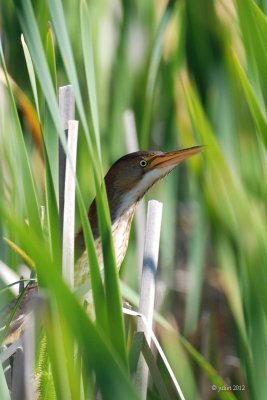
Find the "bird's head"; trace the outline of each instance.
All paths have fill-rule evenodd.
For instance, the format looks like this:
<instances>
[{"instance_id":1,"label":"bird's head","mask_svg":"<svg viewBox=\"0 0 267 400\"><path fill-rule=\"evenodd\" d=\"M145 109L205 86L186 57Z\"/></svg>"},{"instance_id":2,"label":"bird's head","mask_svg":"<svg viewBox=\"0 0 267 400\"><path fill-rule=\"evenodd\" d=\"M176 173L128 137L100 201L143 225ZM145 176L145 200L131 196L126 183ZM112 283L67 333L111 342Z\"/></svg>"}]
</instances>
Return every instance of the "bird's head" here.
<instances>
[{"instance_id":1,"label":"bird's head","mask_svg":"<svg viewBox=\"0 0 267 400\"><path fill-rule=\"evenodd\" d=\"M123 216L123 221L127 221L127 226L130 226L135 207L149 189L153 184L167 175L184 160L203 151L205 146L197 146L172 152L144 151L140 151L128 154L118 160L113 164L105 177L105 181L110 211L112 223L113 224ZM95 239L99 237L99 233L96 208L96 198L91 204L88 215ZM76 248L84 249L84 243L83 230L81 229L76 237Z\"/></svg>"},{"instance_id":2,"label":"bird's head","mask_svg":"<svg viewBox=\"0 0 267 400\"><path fill-rule=\"evenodd\" d=\"M140 151L129 154L121 158L112 165L105 178L108 197L111 210L116 208L116 215L111 216L116 218L120 214L140 200L153 184L168 174L178 165L184 160L203 151L204 146L197 146L189 148L170 152L144 151Z\"/></svg>"}]
</instances>

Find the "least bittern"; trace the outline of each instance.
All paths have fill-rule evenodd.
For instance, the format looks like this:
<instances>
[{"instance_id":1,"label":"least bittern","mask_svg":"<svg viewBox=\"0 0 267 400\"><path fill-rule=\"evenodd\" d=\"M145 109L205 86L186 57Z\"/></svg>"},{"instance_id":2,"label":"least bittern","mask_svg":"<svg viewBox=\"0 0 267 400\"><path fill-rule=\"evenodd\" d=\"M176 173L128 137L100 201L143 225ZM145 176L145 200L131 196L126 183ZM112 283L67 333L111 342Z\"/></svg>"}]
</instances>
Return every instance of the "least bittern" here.
<instances>
[{"instance_id":1,"label":"least bittern","mask_svg":"<svg viewBox=\"0 0 267 400\"><path fill-rule=\"evenodd\" d=\"M141 151L129 154L121 158L113 164L105 177L105 182L111 218L112 230L116 259L117 267L120 267L125 256L128 245L130 230L133 217L138 204L148 190L159 180L167 175L184 160L203 151L204 146L196 146L190 148L166 153L154 151ZM75 242L78 258L75 267L75 278L76 288L88 280L89 276L88 260L84 240L83 232L81 229L76 237ZM89 209L88 216L94 237L99 262L101 269L103 266L103 261L101 240L98 227L96 207L96 200L94 200ZM10 343L11 339L21 334L21 325L24 319L24 314L23 310L19 310L16 315L7 339L5 343ZM36 289L36 285L31 285L29 293L35 293ZM16 334L12 335L15 330Z\"/></svg>"},{"instance_id":2,"label":"least bittern","mask_svg":"<svg viewBox=\"0 0 267 400\"><path fill-rule=\"evenodd\" d=\"M154 151L140 151L126 155L114 163L105 177L105 182L111 218L112 230L116 259L117 267L120 268L127 249L132 220L137 206L139 202L150 188L159 180L167 175L184 160L203 151L204 146L196 146L189 148L165 153ZM79 257L75 267L75 274L76 286L79 286L85 282L89 275L87 256L85 247L83 231L81 229L76 237L76 246ZM94 200L89 209L88 215L95 241L96 250L100 266L103 267L103 262L101 240L97 222L96 201Z\"/></svg>"}]
</instances>

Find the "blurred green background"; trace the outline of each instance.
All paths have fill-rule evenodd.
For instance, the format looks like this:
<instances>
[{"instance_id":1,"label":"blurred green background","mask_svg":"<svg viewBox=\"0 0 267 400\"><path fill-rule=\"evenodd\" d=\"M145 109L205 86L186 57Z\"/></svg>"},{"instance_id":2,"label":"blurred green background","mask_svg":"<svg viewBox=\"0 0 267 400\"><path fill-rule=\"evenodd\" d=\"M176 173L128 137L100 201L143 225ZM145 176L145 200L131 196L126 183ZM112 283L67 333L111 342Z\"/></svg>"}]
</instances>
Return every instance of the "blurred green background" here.
<instances>
[{"instance_id":1,"label":"blurred green background","mask_svg":"<svg viewBox=\"0 0 267 400\"><path fill-rule=\"evenodd\" d=\"M208 145L205 153L183 164L173 173L153 188L146 197L146 202L151 198L164 202L158 282L157 308L161 315L172 324L174 331L168 332L159 326L156 330L187 398L214 399L228 394L211 390L211 372L186 344L190 342L232 389L232 395L239 399L264 399L267 391L267 261L266 170L267 121L266 117L267 75L267 1L237 0L181 0L177 1L151 0L100 0L88 2L93 47L103 169L105 173L115 160L127 152L123 119L125 111L130 109L134 112L140 150L146 149L166 151L201 144ZM8 71L17 86L14 92L39 204L46 204L44 162L36 111L26 101L33 105L34 101L20 39L23 18L12 1L0 1L0 34ZM10 206L22 219L26 218L25 205L20 196L20 172L16 166L16 145L11 133L13 124L6 95L5 82L1 72L0 116L1 194L4 203L11 196ZM64 0L63 4L69 38L72 46L86 118L90 131L94 130L85 77L84 54L81 42L79 0ZM84 126L80 123L77 174L85 204L89 206L94 196L92 166ZM140 258L137 254L136 235L134 226L127 255L120 274L123 281L137 292ZM45 1L34 0L32 4L44 47L47 48L47 32L51 28L54 36L51 9ZM54 35L55 46L57 86L67 85L70 81L57 39ZM0 238L0 259L17 271L21 260ZM43 122L48 114L45 104L45 97L38 75L37 84L41 117ZM0 233L19 243L16 231L9 228L3 219ZM180 333L189 341L183 343L179 337ZM77 229L81 223L77 212ZM155 398L151 388L151 398Z\"/></svg>"}]
</instances>

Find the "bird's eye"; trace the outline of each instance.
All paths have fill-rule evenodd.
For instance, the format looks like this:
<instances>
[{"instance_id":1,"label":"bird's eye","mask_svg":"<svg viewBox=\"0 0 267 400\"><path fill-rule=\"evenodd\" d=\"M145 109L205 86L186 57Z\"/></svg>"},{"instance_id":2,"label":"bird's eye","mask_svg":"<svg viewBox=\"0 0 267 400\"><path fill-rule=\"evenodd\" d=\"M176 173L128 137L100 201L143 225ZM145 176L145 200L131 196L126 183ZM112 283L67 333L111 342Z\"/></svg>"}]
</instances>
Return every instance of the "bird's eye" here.
<instances>
[{"instance_id":1,"label":"bird's eye","mask_svg":"<svg viewBox=\"0 0 267 400\"><path fill-rule=\"evenodd\" d=\"M143 159L140 161L140 166L144 168L145 167L147 166L147 161Z\"/></svg>"}]
</instances>

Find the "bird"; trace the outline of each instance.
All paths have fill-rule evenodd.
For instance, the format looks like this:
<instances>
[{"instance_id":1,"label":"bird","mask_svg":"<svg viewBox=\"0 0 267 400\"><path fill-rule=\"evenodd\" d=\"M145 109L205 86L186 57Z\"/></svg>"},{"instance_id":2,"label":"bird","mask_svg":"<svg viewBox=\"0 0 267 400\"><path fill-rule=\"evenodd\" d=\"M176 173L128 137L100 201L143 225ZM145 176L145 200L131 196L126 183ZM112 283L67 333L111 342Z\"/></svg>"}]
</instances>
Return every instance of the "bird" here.
<instances>
[{"instance_id":1,"label":"bird","mask_svg":"<svg viewBox=\"0 0 267 400\"><path fill-rule=\"evenodd\" d=\"M171 152L151 151L140 151L128 154L122 157L113 164L104 178L111 219L112 235L114 244L116 264L117 268L119 269L124 259L128 245L132 220L139 202L153 185L158 181L166 176L182 162L192 156L199 154L204 150L205 146L196 146ZM5 339L4 344L10 344L20 337L23 332L27 306L30 301L38 292L38 285L34 280L28 285L25 297L15 315L7 337ZM90 279L87 252L85 244L84 234L82 228L78 232L75 238L76 263L75 264L75 285L77 289ZM95 198L89 208L88 216L94 239L96 251L100 268L103 270L103 260L101 238L97 219L96 200ZM8 307L3 314L7 317L9 315L17 301L16 298ZM92 300L90 291L84 297L90 304Z\"/></svg>"},{"instance_id":2,"label":"bird","mask_svg":"<svg viewBox=\"0 0 267 400\"><path fill-rule=\"evenodd\" d=\"M128 154L117 160L111 167L104 178L110 212L113 243L114 243L116 266L119 269L124 259L128 245L132 221L138 204L150 188L158 181L162 179L177 167L183 160L200 153L204 150L205 146L195 146L188 148L169 152L153 151L139 151ZM83 229L81 228L78 232L75 238L76 259L75 268L75 288L83 285L89 278L89 272L87 252L85 244ZM95 198L89 208L88 216L94 239L99 265L103 271L103 260L101 238L97 219L96 200Z\"/></svg>"}]
</instances>

